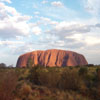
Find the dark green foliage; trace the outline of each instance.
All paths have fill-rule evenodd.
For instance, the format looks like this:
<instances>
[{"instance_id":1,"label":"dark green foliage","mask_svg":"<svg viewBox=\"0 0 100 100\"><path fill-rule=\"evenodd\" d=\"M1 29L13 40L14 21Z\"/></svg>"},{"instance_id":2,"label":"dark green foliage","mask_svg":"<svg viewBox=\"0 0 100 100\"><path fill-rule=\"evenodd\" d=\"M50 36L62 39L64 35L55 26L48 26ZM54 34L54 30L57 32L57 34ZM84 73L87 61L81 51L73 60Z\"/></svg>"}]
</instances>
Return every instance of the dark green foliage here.
<instances>
[{"instance_id":1,"label":"dark green foliage","mask_svg":"<svg viewBox=\"0 0 100 100\"><path fill-rule=\"evenodd\" d=\"M88 72L88 68L86 67L81 67L79 70L79 75L84 76L85 74L86 76Z\"/></svg>"},{"instance_id":2,"label":"dark green foliage","mask_svg":"<svg viewBox=\"0 0 100 100\"><path fill-rule=\"evenodd\" d=\"M34 62L30 56L27 62L27 68L32 68L34 66Z\"/></svg>"},{"instance_id":3,"label":"dark green foliage","mask_svg":"<svg viewBox=\"0 0 100 100\"><path fill-rule=\"evenodd\" d=\"M34 66L34 67L30 69L30 72L28 78L30 81L31 82L34 84L38 84L39 85L40 84L39 79L39 75L38 70L41 70L42 66L41 68L38 64L37 66Z\"/></svg>"},{"instance_id":4,"label":"dark green foliage","mask_svg":"<svg viewBox=\"0 0 100 100\"><path fill-rule=\"evenodd\" d=\"M81 83L80 77L78 75L77 71L73 70L70 70L68 69L62 72L64 73L61 74L61 78L59 84L60 89L67 90L65 89L70 90L79 90L80 86L80 81Z\"/></svg>"},{"instance_id":5,"label":"dark green foliage","mask_svg":"<svg viewBox=\"0 0 100 100\"><path fill-rule=\"evenodd\" d=\"M49 72L47 69L45 69L39 73L39 80L40 84L51 88L58 88L58 85L60 80L60 76L59 72L58 72L55 70L50 70L49 68Z\"/></svg>"}]
</instances>

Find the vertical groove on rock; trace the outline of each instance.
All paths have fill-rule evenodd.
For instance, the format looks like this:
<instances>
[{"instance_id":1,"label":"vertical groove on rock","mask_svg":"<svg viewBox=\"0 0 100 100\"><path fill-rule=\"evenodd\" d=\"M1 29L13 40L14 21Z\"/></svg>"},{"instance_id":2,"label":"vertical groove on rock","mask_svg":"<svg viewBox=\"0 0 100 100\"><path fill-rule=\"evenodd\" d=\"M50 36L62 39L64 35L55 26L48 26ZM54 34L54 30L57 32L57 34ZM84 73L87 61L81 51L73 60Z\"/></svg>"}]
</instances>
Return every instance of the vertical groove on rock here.
<instances>
[{"instance_id":1,"label":"vertical groove on rock","mask_svg":"<svg viewBox=\"0 0 100 100\"><path fill-rule=\"evenodd\" d=\"M41 52L36 54L38 54L38 64L42 65L41 64L40 56L41 58L41 56Z\"/></svg>"},{"instance_id":2,"label":"vertical groove on rock","mask_svg":"<svg viewBox=\"0 0 100 100\"><path fill-rule=\"evenodd\" d=\"M51 54L52 53L49 53L48 60L46 66L48 66L50 60Z\"/></svg>"},{"instance_id":3,"label":"vertical groove on rock","mask_svg":"<svg viewBox=\"0 0 100 100\"><path fill-rule=\"evenodd\" d=\"M59 50L56 57L56 61L55 64L57 67L58 58L59 54Z\"/></svg>"},{"instance_id":4,"label":"vertical groove on rock","mask_svg":"<svg viewBox=\"0 0 100 100\"><path fill-rule=\"evenodd\" d=\"M69 56L66 54L63 59L62 66L65 67L67 63Z\"/></svg>"}]
</instances>

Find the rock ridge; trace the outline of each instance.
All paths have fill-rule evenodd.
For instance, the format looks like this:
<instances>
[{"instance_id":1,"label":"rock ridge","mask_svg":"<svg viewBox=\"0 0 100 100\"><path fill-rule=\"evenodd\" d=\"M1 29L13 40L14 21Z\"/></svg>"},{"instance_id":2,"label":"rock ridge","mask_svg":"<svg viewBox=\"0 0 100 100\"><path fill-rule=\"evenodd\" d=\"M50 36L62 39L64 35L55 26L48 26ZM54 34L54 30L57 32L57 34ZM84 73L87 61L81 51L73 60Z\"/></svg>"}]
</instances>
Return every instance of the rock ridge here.
<instances>
[{"instance_id":1,"label":"rock ridge","mask_svg":"<svg viewBox=\"0 0 100 100\"><path fill-rule=\"evenodd\" d=\"M40 65L52 67L56 66L60 67L69 66L86 65L88 64L88 63L83 55L72 51L61 50L57 49L51 49L49 50L44 50L46 51L40 50L39 50L31 52L21 55L18 59L16 67L26 67L27 63L29 58L31 58L35 65L39 64Z\"/></svg>"}]
</instances>

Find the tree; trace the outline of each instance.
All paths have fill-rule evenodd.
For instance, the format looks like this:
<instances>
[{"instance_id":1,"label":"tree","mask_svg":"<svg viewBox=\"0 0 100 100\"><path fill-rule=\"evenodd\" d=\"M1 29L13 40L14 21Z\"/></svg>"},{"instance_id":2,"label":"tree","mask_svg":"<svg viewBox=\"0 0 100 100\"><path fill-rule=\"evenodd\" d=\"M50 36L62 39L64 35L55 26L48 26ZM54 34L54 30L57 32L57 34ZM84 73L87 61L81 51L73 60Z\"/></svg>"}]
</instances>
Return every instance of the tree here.
<instances>
[{"instance_id":1,"label":"tree","mask_svg":"<svg viewBox=\"0 0 100 100\"><path fill-rule=\"evenodd\" d=\"M33 61L31 57L30 56L27 62L27 66L28 68L32 68L34 65L34 59Z\"/></svg>"},{"instance_id":2,"label":"tree","mask_svg":"<svg viewBox=\"0 0 100 100\"><path fill-rule=\"evenodd\" d=\"M39 81L39 72L38 71L41 67L37 65L38 66L34 66L34 67L30 69L30 75L29 73L28 78L30 81L31 82L34 84L39 85L40 84Z\"/></svg>"},{"instance_id":3,"label":"tree","mask_svg":"<svg viewBox=\"0 0 100 100\"><path fill-rule=\"evenodd\" d=\"M6 64L2 63L0 63L0 68L6 68L7 67Z\"/></svg>"},{"instance_id":4,"label":"tree","mask_svg":"<svg viewBox=\"0 0 100 100\"><path fill-rule=\"evenodd\" d=\"M87 75L88 71L88 68L86 67L81 67L79 70L79 75L83 76Z\"/></svg>"}]
</instances>

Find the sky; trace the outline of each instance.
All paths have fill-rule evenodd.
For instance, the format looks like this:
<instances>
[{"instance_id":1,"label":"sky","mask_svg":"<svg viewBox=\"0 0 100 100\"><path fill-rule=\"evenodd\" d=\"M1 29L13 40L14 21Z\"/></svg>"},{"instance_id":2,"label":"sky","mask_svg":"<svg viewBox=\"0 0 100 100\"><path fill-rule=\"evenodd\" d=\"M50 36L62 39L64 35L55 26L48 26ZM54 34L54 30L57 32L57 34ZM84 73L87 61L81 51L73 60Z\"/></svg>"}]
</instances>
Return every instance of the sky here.
<instances>
[{"instance_id":1,"label":"sky","mask_svg":"<svg viewBox=\"0 0 100 100\"><path fill-rule=\"evenodd\" d=\"M22 54L32 51L37 50L58 49L69 50L74 51L78 53L83 54L86 58L89 64L100 64L100 0L0 0L0 63L4 63L8 65L12 65L12 63L15 67L18 57Z\"/></svg>"}]
</instances>

